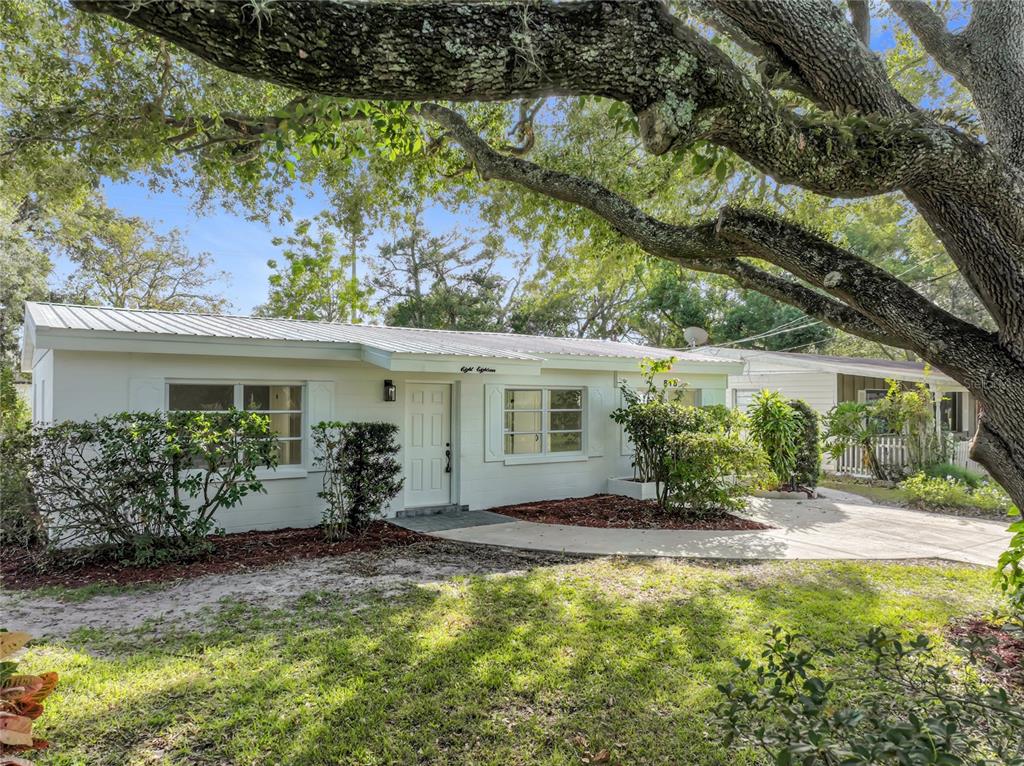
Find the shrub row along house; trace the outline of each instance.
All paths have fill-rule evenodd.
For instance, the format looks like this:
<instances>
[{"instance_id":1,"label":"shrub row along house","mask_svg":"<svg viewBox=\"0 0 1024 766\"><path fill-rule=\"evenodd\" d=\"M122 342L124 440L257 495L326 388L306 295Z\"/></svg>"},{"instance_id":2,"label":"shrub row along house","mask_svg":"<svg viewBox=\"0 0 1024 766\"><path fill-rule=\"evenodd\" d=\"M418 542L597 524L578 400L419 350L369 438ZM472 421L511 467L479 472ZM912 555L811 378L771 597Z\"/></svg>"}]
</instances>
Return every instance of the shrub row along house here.
<instances>
[{"instance_id":1,"label":"shrub row along house","mask_svg":"<svg viewBox=\"0 0 1024 766\"><path fill-rule=\"evenodd\" d=\"M278 467L260 477L267 492L247 495L238 506L222 512L216 523L227 531L314 525L321 521L321 478L312 447L311 428L322 420L384 421L398 426L405 483L388 511L392 515L463 506L475 509L527 501L585 495L605 491L610 478L631 475L631 445L609 415L620 403L620 383L640 384L640 360L677 358L669 374L685 385L676 394L689 404L725 404L728 375L742 373L742 363L697 352L681 352L617 342L145 311L28 302L26 309L23 369L33 374L32 407L36 422L89 419L124 411L245 410L267 414L278 439Z\"/></svg>"}]
</instances>

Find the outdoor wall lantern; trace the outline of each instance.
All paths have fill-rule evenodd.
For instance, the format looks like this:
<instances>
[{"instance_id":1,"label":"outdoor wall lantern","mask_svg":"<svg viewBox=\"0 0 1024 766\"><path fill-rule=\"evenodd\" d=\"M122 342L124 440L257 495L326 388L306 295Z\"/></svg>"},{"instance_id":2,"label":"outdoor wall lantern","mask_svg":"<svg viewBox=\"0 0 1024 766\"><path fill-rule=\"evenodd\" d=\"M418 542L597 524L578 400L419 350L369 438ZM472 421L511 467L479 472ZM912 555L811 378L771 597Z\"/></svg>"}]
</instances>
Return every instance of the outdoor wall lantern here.
<instances>
[{"instance_id":1,"label":"outdoor wall lantern","mask_svg":"<svg viewBox=\"0 0 1024 766\"><path fill-rule=\"evenodd\" d=\"M383 390L385 402L395 402L397 399L397 387L392 380L386 379L384 382L384 386Z\"/></svg>"}]
</instances>

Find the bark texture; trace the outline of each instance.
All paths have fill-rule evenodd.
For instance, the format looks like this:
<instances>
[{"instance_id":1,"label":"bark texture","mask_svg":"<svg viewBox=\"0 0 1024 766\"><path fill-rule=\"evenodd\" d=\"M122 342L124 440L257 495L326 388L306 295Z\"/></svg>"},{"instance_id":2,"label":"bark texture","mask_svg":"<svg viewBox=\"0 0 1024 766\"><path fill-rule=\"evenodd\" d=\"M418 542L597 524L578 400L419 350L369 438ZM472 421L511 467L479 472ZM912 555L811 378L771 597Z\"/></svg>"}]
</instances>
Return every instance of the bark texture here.
<instances>
[{"instance_id":1,"label":"bark texture","mask_svg":"<svg viewBox=\"0 0 1024 766\"><path fill-rule=\"evenodd\" d=\"M659 0L595 0L516 2L453 0L286 2L255 0L73 0L83 10L110 14L181 45L222 68L311 92L345 97L423 102L418 111L460 145L483 177L501 179L590 210L650 253L698 270L723 274L849 332L913 351L972 390L984 408L973 454L1024 505L1024 3L1014 0L975 2L970 24L955 34L925 0L888 0L937 62L973 93L983 120L986 140L977 140L909 103L890 82L880 58L869 49L870 5L862 0L689 0L688 9L759 58L761 78L751 76ZM882 269L784 220L742 209L724 208L716 219L694 226L677 226L655 219L635 205L589 179L550 170L488 145L451 109L430 102L535 98L550 95L595 95L623 101L635 112L645 148L659 155L702 139L730 149L777 180L838 198L901 192L917 207L990 313L999 331L990 333L947 313ZM804 93L818 109L796 110L783 106L773 93L780 88ZM784 270L785 276L758 266L758 261Z\"/></svg>"}]
</instances>

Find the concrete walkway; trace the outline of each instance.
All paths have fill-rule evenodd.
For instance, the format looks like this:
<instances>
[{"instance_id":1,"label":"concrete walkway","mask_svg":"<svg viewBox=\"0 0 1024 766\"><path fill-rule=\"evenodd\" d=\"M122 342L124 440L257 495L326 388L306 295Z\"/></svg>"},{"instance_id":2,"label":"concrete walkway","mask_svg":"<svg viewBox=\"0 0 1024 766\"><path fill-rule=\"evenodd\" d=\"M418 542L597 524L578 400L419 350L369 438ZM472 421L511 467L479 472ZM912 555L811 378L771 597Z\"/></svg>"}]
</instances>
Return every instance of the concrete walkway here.
<instances>
[{"instance_id":1,"label":"concrete walkway","mask_svg":"<svg viewBox=\"0 0 1024 766\"><path fill-rule=\"evenodd\" d=\"M992 566L1009 541L1008 523L919 512L877 505L860 496L833 490L822 490L823 497L815 500L754 499L746 516L771 525L775 528L761 531L637 530L566 526L522 521L486 511L458 512L393 520L406 528L454 541L533 550L585 554L724 559L895 559L936 558Z\"/></svg>"}]
</instances>

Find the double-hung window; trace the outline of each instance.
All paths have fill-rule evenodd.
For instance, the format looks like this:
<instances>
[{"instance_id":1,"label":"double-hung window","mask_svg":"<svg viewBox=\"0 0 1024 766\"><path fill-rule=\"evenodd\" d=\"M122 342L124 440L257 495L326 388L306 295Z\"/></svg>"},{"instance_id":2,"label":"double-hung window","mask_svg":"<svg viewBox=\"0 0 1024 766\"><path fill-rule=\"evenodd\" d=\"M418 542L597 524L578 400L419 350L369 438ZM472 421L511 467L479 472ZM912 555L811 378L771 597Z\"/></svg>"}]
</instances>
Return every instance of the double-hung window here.
<instances>
[{"instance_id":1,"label":"double-hung window","mask_svg":"<svg viewBox=\"0 0 1024 766\"><path fill-rule=\"evenodd\" d=\"M287 384L174 383L168 383L168 409L172 411L188 411L221 412L234 408L264 414L269 418L271 431L276 435L278 450L278 461L280 465L301 465L303 444L303 386Z\"/></svg>"},{"instance_id":2,"label":"double-hung window","mask_svg":"<svg viewBox=\"0 0 1024 766\"><path fill-rule=\"evenodd\" d=\"M584 390L580 388L507 388L504 393L504 452L505 456L577 453L583 451L583 416Z\"/></svg>"}]
</instances>

